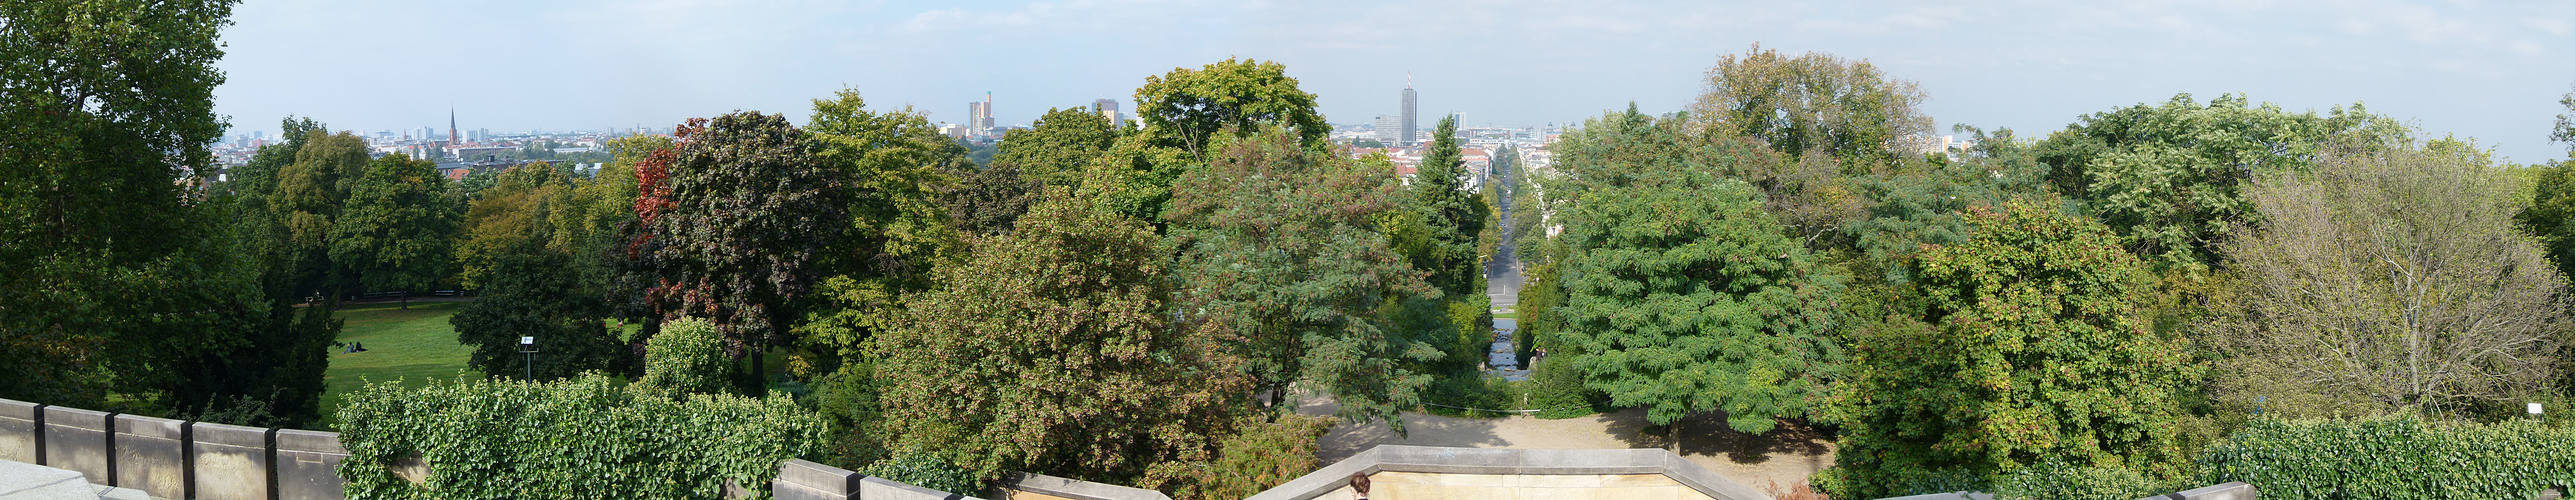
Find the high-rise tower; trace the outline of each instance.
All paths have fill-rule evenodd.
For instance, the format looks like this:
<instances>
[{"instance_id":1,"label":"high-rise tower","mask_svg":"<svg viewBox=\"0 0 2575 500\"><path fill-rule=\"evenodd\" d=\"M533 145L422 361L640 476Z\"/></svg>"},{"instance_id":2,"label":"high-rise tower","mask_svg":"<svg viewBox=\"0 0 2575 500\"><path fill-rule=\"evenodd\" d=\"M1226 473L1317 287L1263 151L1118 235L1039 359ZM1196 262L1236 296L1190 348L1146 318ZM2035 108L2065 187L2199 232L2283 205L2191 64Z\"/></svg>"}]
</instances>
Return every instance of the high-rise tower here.
<instances>
[{"instance_id":1,"label":"high-rise tower","mask_svg":"<svg viewBox=\"0 0 2575 500\"><path fill-rule=\"evenodd\" d=\"M1400 138L1401 142L1397 147L1408 147L1416 143L1418 139L1417 95L1411 84L1410 77L1408 74L1406 85L1401 94L1402 98Z\"/></svg>"}]
</instances>

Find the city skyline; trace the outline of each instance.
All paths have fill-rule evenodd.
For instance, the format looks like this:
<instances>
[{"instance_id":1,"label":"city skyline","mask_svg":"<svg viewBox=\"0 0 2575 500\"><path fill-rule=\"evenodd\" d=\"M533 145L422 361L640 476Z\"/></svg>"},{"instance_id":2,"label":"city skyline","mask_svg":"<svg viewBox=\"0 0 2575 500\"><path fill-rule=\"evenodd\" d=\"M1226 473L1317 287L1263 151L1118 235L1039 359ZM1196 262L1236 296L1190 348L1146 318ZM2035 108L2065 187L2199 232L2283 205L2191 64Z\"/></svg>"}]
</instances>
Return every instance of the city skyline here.
<instances>
[{"instance_id":1,"label":"city skyline","mask_svg":"<svg viewBox=\"0 0 2575 500\"><path fill-rule=\"evenodd\" d=\"M690 2L369 4L269 0L242 4L226 35L228 80L217 92L218 113L229 116L235 134L274 129L283 115L310 116L340 129L401 131L435 123L452 105L470 130L663 129L683 119L747 108L804 120L811 99L856 87L876 110L911 107L938 122L965 123L956 103L994 94L996 125L1024 125L1050 108L1089 107L1101 97L1128 103L1146 77L1237 56L1282 62L1333 123L1362 124L1400 111L1391 95L1411 74L1424 116L1464 113L1492 126L1562 125L1635 105L1652 114L1684 110L1704 87L1704 73L1718 58L1753 46L1870 60L1895 77L1920 83L1939 134L1955 124L2013 128L2027 136L2044 135L2090 113L2191 93L2203 101L2231 91L2300 111L2364 101L2372 111L2414 122L2428 134L2473 137L2515 162L2561 159L2566 148L2545 138L2575 69L2558 62L2575 49L2575 7L2541 4L2350 2L2322 5L2184 1L2124 3L2112 6L1980 3L1931 7L1893 3L1819 7L1748 4L1457 5L1411 2L1327 5L1251 3L1181 4L1152 2L974 3L926 9L906 5L791 2L737 5Z\"/></svg>"}]
</instances>

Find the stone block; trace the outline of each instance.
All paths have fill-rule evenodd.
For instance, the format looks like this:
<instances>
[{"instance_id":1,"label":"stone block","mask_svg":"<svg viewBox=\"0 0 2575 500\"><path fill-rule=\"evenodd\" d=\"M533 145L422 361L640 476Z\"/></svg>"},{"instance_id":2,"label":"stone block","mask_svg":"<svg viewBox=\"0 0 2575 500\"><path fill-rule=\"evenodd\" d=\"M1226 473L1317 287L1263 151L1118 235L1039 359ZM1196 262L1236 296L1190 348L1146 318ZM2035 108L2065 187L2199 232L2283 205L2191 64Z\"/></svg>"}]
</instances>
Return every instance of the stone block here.
<instances>
[{"instance_id":1,"label":"stone block","mask_svg":"<svg viewBox=\"0 0 2575 500\"><path fill-rule=\"evenodd\" d=\"M2161 499L2166 498L2188 500L2253 500L2257 498L2256 489L2250 484L2239 482L2229 482L2184 491L2167 495L2152 497L2148 499Z\"/></svg>"},{"instance_id":2,"label":"stone block","mask_svg":"<svg viewBox=\"0 0 2575 500\"><path fill-rule=\"evenodd\" d=\"M1049 497L1079 500L1172 500L1168 495L1152 490L1072 479L1025 472L1013 472L1005 475L996 487L1013 496L1018 493L1032 493Z\"/></svg>"},{"instance_id":3,"label":"stone block","mask_svg":"<svg viewBox=\"0 0 2575 500\"><path fill-rule=\"evenodd\" d=\"M43 405L0 398L0 460L12 461L30 464L42 463L40 446L42 437L41 420Z\"/></svg>"},{"instance_id":4,"label":"stone block","mask_svg":"<svg viewBox=\"0 0 2575 500\"><path fill-rule=\"evenodd\" d=\"M298 500L345 499L344 482L335 469L349 456L339 442L337 433L305 430L279 429L274 436L275 491L277 500Z\"/></svg>"},{"instance_id":5,"label":"stone block","mask_svg":"<svg viewBox=\"0 0 2575 500\"><path fill-rule=\"evenodd\" d=\"M116 415L113 419L115 435L111 441L114 449L115 477L112 484L121 488L134 489L159 498L189 498L186 459L188 431L187 421L131 415Z\"/></svg>"},{"instance_id":6,"label":"stone block","mask_svg":"<svg viewBox=\"0 0 2575 500\"><path fill-rule=\"evenodd\" d=\"M92 481L112 485L114 474L111 413L64 407L48 406L43 409L44 429L44 465L81 473Z\"/></svg>"},{"instance_id":7,"label":"stone block","mask_svg":"<svg viewBox=\"0 0 2575 500\"><path fill-rule=\"evenodd\" d=\"M190 484L195 498L202 500L266 500L270 497L272 429L199 422L190 424L191 460Z\"/></svg>"},{"instance_id":8,"label":"stone block","mask_svg":"<svg viewBox=\"0 0 2575 500\"><path fill-rule=\"evenodd\" d=\"M791 459L780 463L780 475L771 483L773 499L782 500L847 500L859 498L860 484L862 476L858 473L800 459Z\"/></svg>"},{"instance_id":9,"label":"stone block","mask_svg":"<svg viewBox=\"0 0 2575 500\"><path fill-rule=\"evenodd\" d=\"M858 498L869 500L965 500L965 496L881 478L869 476L861 478Z\"/></svg>"}]
</instances>

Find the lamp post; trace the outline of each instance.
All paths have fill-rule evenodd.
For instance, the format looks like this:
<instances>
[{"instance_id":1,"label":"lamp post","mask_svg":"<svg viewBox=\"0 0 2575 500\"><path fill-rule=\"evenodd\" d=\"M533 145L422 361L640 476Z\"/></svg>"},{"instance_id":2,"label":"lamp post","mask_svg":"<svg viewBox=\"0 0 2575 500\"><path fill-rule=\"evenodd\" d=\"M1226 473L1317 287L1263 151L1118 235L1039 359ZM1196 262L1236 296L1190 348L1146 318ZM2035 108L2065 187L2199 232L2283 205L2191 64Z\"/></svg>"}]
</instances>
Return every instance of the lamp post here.
<instances>
[{"instance_id":1,"label":"lamp post","mask_svg":"<svg viewBox=\"0 0 2575 500\"><path fill-rule=\"evenodd\" d=\"M535 345L533 336L522 336L520 339L520 347L519 352L522 353L526 361L526 379L533 382L533 357L538 351Z\"/></svg>"}]
</instances>

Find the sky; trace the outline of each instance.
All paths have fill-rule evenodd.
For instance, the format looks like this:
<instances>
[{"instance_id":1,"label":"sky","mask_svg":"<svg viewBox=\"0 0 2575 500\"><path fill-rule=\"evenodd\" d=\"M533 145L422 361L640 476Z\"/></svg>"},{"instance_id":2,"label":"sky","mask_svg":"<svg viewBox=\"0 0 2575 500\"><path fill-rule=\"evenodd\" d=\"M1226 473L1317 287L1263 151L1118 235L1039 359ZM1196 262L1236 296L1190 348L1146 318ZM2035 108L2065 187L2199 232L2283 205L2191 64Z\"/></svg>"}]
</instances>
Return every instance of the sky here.
<instances>
[{"instance_id":1,"label":"sky","mask_svg":"<svg viewBox=\"0 0 2575 500\"><path fill-rule=\"evenodd\" d=\"M2202 101L2231 92L2300 112L2356 103L2439 136L2474 138L2508 161L2539 162L2568 157L2566 145L2547 141L2563 95L2575 88L2575 2L2162 0L1989 2L1443 1L1128 1L954 2L641 0L439 1L244 0L224 34L226 83L217 89L217 108L239 132L269 131L286 115L311 116L339 130L445 129L451 107L461 128L503 131L668 127L686 118L757 109L803 122L813 99L855 87L875 110L911 107L940 122L963 121L968 102L992 95L997 123L1026 124L1047 110L1114 98L1131 111L1133 92L1149 76L1239 56L1281 62L1333 123L1355 124L1398 111L1400 90L1410 81L1425 117L1460 112L1471 127L1575 123L1633 103L1648 112L1682 111L1706 88L1706 73L1720 57L1760 46L1788 53L1821 52L1874 63L1894 77L1917 82L1942 133L1957 123L2041 136L2088 114L2190 93Z\"/></svg>"}]
</instances>

